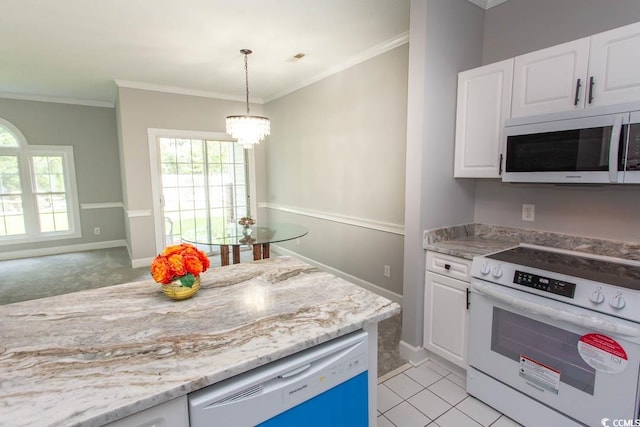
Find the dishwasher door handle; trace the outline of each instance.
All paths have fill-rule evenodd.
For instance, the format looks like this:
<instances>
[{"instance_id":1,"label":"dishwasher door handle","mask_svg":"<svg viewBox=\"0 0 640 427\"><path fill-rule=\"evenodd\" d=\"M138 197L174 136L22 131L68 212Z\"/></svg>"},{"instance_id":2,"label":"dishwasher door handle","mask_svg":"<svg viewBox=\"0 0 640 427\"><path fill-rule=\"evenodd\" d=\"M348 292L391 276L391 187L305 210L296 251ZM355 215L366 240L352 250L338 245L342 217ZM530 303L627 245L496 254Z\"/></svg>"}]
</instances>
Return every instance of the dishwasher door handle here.
<instances>
[{"instance_id":1,"label":"dishwasher door handle","mask_svg":"<svg viewBox=\"0 0 640 427\"><path fill-rule=\"evenodd\" d=\"M302 366L285 373L277 376L279 377L277 378L283 379L287 379L293 377L306 371L311 368L312 364L308 362L308 364Z\"/></svg>"}]
</instances>

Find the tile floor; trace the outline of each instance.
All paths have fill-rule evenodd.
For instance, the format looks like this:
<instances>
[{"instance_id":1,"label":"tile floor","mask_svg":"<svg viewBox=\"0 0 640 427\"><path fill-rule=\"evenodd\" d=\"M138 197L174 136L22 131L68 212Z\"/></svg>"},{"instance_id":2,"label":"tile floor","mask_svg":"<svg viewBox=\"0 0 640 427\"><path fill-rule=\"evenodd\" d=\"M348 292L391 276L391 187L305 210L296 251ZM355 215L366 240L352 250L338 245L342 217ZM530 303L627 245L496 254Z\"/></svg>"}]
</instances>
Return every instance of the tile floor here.
<instances>
[{"instance_id":1,"label":"tile floor","mask_svg":"<svg viewBox=\"0 0 640 427\"><path fill-rule=\"evenodd\" d=\"M432 361L429 361L417 367L406 365L379 378L377 388L378 410L378 427L473 427L480 426L503 427L515 427L521 425L466 393L466 379L460 377Z\"/></svg>"}]
</instances>

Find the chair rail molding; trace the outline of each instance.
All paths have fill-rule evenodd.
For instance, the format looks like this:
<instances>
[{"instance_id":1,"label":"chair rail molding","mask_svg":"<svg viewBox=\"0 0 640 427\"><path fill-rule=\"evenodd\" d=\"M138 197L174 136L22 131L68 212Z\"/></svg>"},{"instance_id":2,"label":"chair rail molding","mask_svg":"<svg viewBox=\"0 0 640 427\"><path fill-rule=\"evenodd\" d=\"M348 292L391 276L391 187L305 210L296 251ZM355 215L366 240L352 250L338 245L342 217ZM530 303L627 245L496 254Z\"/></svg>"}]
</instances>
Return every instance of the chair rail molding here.
<instances>
[{"instance_id":1,"label":"chair rail molding","mask_svg":"<svg viewBox=\"0 0 640 427\"><path fill-rule=\"evenodd\" d=\"M404 235L404 225L351 216L302 208L266 202L257 203L259 208L264 208L286 212L306 216L359 227L400 235Z\"/></svg>"},{"instance_id":2,"label":"chair rail molding","mask_svg":"<svg viewBox=\"0 0 640 427\"><path fill-rule=\"evenodd\" d=\"M121 202L103 202L99 203L81 203L80 206L82 210L98 209L113 208L120 208L124 209L124 204Z\"/></svg>"}]
</instances>

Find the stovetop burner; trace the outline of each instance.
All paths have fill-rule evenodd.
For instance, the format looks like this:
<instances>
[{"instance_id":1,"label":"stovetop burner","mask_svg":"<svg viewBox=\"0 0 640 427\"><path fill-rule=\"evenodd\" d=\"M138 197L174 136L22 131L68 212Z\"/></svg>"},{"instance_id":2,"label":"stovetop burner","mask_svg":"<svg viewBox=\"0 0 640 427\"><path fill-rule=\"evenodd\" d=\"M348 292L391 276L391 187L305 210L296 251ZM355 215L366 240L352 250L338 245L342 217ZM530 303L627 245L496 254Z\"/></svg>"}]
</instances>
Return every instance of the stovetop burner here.
<instances>
[{"instance_id":1,"label":"stovetop burner","mask_svg":"<svg viewBox=\"0 0 640 427\"><path fill-rule=\"evenodd\" d=\"M621 287L633 290L640 291L640 266L635 266L570 254L523 246L488 255L486 258L539 269L594 281Z\"/></svg>"}]
</instances>

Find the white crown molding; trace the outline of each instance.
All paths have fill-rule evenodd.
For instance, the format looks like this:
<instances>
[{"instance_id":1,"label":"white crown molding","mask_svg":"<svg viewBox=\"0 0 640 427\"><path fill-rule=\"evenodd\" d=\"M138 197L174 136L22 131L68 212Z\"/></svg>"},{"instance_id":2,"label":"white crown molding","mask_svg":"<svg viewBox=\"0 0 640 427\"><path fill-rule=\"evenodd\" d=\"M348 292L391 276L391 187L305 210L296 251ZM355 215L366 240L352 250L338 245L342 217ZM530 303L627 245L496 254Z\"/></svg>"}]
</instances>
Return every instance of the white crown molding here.
<instances>
[{"instance_id":1,"label":"white crown molding","mask_svg":"<svg viewBox=\"0 0 640 427\"><path fill-rule=\"evenodd\" d=\"M486 10L487 10L498 5L503 3L507 1L508 0L467 0L470 2Z\"/></svg>"},{"instance_id":2,"label":"white crown molding","mask_svg":"<svg viewBox=\"0 0 640 427\"><path fill-rule=\"evenodd\" d=\"M269 102L303 88L363 62L409 42L409 32L407 31L387 41L368 49L338 65L331 68L309 79L299 83L287 89L269 96L265 97L264 101Z\"/></svg>"},{"instance_id":3,"label":"white crown molding","mask_svg":"<svg viewBox=\"0 0 640 427\"><path fill-rule=\"evenodd\" d=\"M119 80L114 80L117 87L136 89L175 94L220 99L245 102L246 98L242 96L227 94L229 93L214 92L163 85L153 84L142 82ZM251 97L249 101L256 104L264 104L264 99Z\"/></svg>"},{"instance_id":4,"label":"white crown molding","mask_svg":"<svg viewBox=\"0 0 640 427\"><path fill-rule=\"evenodd\" d=\"M0 92L0 98L30 101L67 104L87 106L107 108L114 108L114 102L108 101L102 101L70 98L50 96L13 93L11 92Z\"/></svg>"}]
</instances>

